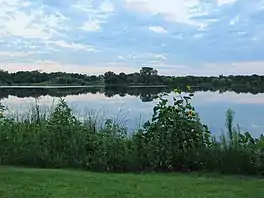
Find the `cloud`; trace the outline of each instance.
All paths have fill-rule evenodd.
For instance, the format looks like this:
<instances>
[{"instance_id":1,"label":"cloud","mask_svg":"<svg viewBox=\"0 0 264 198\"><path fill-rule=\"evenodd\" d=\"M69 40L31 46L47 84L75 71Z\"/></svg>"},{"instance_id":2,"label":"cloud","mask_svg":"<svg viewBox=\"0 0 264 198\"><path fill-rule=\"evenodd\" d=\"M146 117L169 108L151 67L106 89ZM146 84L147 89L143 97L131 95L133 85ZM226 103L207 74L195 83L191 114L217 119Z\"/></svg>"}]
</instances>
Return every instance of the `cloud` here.
<instances>
[{"instance_id":1,"label":"cloud","mask_svg":"<svg viewBox=\"0 0 264 198\"><path fill-rule=\"evenodd\" d=\"M163 60L167 60L167 57L163 54L158 54L154 56L156 57L155 58Z\"/></svg>"},{"instance_id":2,"label":"cloud","mask_svg":"<svg viewBox=\"0 0 264 198\"><path fill-rule=\"evenodd\" d=\"M137 59L137 56L136 56L132 54L127 54L129 55L119 55L117 58L121 60L126 60L131 59L129 60Z\"/></svg>"},{"instance_id":3,"label":"cloud","mask_svg":"<svg viewBox=\"0 0 264 198\"><path fill-rule=\"evenodd\" d=\"M120 55L119 54L118 59L125 60L127 58L125 57Z\"/></svg>"},{"instance_id":4,"label":"cloud","mask_svg":"<svg viewBox=\"0 0 264 198\"><path fill-rule=\"evenodd\" d=\"M231 4L239 0L217 0L218 6L222 6L227 4Z\"/></svg>"},{"instance_id":5,"label":"cloud","mask_svg":"<svg viewBox=\"0 0 264 198\"><path fill-rule=\"evenodd\" d=\"M7 71L14 72L24 70L30 71L39 70L43 71L44 72L60 72L60 71L72 73L72 72L77 73L93 75L98 75L103 74L107 71L112 71L116 73L125 72L125 73L129 73L138 72L138 68L130 67L126 67L128 66L124 64L112 63L93 65L82 65L62 64L58 62L52 61L48 61L38 60L38 61L30 63L0 63L0 68L4 70L9 70Z\"/></svg>"},{"instance_id":6,"label":"cloud","mask_svg":"<svg viewBox=\"0 0 264 198\"><path fill-rule=\"evenodd\" d=\"M38 52L12 52L2 51L4 52L0 52L0 57L7 58L5 57L16 58L27 57L32 54L36 54Z\"/></svg>"},{"instance_id":7,"label":"cloud","mask_svg":"<svg viewBox=\"0 0 264 198\"><path fill-rule=\"evenodd\" d=\"M51 42L54 44L62 48L68 48L74 50L84 50L88 52L98 52L93 46L89 46L77 43L68 43L64 41L60 40L59 41Z\"/></svg>"},{"instance_id":8,"label":"cloud","mask_svg":"<svg viewBox=\"0 0 264 198\"><path fill-rule=\"evenodd\" d=\"M99 21L87 21L89 22L85 22L80 28L81 29L88 32L96 32L101 30L101 25L100 27L101 22Z\"/></svg>"},{"instance_id":9,"label":"cloud","mask_svg":"<svg viewBox=\"0 0 264 198\"><path fill-rule=\"evenodd\" d=\"M115 11L115 7L114 6L111 2L106 0L107 1L103 1L100 6L99 8L101 11L101 12L105 13L109 13Z\"/></svg>"},{"instance_id":10,"label":"cloud","mask_svg":"<svg viewBox=\"0 0 264 198\"><path fill-rule=\"evenodd\" d=\"M30 2L23 2L19 0L11 0L13 1L5 0L0 0L1 7L0 8L0 35L5 37L10 36L17 36L27 38L32 38L46 40L50 39L58 35L63 34L59 31L65 30L64 23L66 19L62 14L58 12L54 13L46 13L44 6L34 6L34 4ZM24 8L31 9L31 12L27 12Z\"/></svg>"},{"instance_id":11,"label":"cloud","mask_svg":"<svg viewBox=\"0 0 264 198\"><path fill-rule=\"evenodd\" d=\"M234 25L239 22L240 18L240 16L238 15L234 17L229 23L230 25Z\"/></svg>"},{"instance_id":12,"label":"cloud","mask_svg":"<svg viewBox=\"0 0 264 198\"><path fill-rule=\"evenodd\" d=\"M179 0L166 0L162 1L144 0L125 0L126 3L129 8L140 12L148 12L152 14L157 15L159 14L164 16L167 21L173 21L181 23L183 23L196 26L204 26L204 24L203 23L196 20L193 18L207 14L207 8L205 7L201 7L200 1L198 0L191 0L187 1Z\"/></svg>"},{"instance_id":13,"label":"cloud","mask_svg":"<svg viewBox=\"0 0 264 198\"><path fill-rule=\"evenodd\" d=\"M88 32L94 32L99 31L103 28L101 27L105 22L106 24L107 20L111 14L115 11L115 7L114 6L110 1L106 0L101 3L98 8L95 8L95 7L92 1L88 1L80 0L75 4L71 6L77 9L86 13L88 19L84 22L80 28L81 29Z\"/></svg>"},{"instance_id":14,"label":"cloud","mask_svg":"<svg viewBox=\"0 0 264 198\"><path fill-rule=\"evenodd\" d=\"M150 25L149 30L156 33L161 33L165 34L169 32L168 31L162 27L160 26L151 26Z\"/></svg>"},{"instance_id":15,"label":"cloud","mask_svg":"<svg viewBox=\"0 0 264 198\"><path fill-rule=\"evenodd\" d=\"M172 0L157 1L151 0L76 0L41 0L37 1L31 0L0 0L0 52L1 66L6 64L12 70L19 68L23 69L32 68L36 64L49 70L55 67L64 71L70 71L70 67L78 72L98 67L98 71L113 69L118 72L118 68L124 71L138 71L141 66L151 66L157 68L161 74L176 75L206 75L263 73L264 29L263 19L264 11L264 0L251 1L245 0Z\"/></svg>"}]
</instances>

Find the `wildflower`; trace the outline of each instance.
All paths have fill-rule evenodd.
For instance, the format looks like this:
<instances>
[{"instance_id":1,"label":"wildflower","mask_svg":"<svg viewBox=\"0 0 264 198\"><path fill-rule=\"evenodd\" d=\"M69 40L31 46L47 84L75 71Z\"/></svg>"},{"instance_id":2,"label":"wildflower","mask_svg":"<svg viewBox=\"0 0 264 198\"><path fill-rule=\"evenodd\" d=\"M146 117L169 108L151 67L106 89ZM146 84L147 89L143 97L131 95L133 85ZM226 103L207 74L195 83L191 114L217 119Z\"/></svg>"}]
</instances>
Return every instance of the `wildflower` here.
<instances>
[{"instance_id":1,"label":"wildflower","mask_svg":"<svg viewBox=\"0 0 264 198\"><path fill-rule=\"evenodd\" d=\"M188 116L191 117L195 115L195 112L191 110L188 111Z\"/></svg>"},{"instance_id":2,"label":"wildflower","mask_svg":"<svg viewBox=\"0 0 264 198\"><path fill-rule=\"evenodd\" d=\"M190 91L191 89L191 87L189 86L187 86L187 90Z\"/></svg>"}]
</instances>

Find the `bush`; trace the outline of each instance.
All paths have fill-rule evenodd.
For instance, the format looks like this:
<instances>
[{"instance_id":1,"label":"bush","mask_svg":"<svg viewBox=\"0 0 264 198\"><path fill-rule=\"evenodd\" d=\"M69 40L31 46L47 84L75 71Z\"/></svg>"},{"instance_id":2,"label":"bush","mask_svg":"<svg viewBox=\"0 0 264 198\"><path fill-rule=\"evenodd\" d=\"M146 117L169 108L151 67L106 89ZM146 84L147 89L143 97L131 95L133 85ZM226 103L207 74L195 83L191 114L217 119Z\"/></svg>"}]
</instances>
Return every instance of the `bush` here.
<instances>
[{"instance_id":1,"label":"bush","mask_svg":"<svg viewBox=\"0 0 264 198\"><path fill-rule=\"evenodd\" d=\"M179 90L175 90L172 104L170 104L166 94L159 95L159 103L154 107L152 120L146 123L144 128L141 134L141 138L143 138L143 144L141 146L146 153L144 157L140 156L146 161L146 160L150 161L146 163L151 169L159 171L184 170L197 170L204 166L200 157L202 150L210 146L210 133L205 125L202 124L197 113L195 112L195 108L191 105L190 101L193 94L189 94L184 97Z\"/></svg>"}]
</instances>

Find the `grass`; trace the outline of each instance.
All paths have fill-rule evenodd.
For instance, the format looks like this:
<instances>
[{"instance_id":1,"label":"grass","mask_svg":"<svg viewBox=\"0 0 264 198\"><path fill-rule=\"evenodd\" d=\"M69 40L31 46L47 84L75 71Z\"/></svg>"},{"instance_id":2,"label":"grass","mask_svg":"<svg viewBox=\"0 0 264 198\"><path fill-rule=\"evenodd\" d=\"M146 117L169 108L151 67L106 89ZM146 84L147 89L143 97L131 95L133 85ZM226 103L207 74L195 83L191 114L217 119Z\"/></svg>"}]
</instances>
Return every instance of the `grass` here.
<instances>
[{"instance_id":1,"label":"grass","mask_svg":"<svg viewBox=\"0 0 264 198\"><path fill-rule=\"evenodd\" d=\"M232 176L208 175L200 176L196 173L188 174L126 174L95 173L78 171L62 170L25 169L24 168L0 167L0 192L1 198L31 198L35 197L52 198L68 198L111 197L115 198L122 197L156 197L167 198L171 197L194 198L218 197L233 198L249 197L262 198L264 193L264 180L255 178Z\"/></svg>"}]
</instances>

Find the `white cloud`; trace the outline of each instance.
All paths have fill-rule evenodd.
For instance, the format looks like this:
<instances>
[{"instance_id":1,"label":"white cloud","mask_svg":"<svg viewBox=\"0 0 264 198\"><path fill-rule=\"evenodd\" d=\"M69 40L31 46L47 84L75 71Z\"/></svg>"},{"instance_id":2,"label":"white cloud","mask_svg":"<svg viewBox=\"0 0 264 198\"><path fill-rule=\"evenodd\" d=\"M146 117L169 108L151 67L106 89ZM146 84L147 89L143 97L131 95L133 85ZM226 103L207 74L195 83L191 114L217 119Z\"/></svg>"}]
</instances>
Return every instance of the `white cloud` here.
<instances>
[{"instance_id":1,"label":"white cloud","mask_svg":"<svg viewBox=\"0 0 264 198\"><path fill-rule=\"evenodd\" d=\"M65 30L64 22L66 19L60 12L49 14L45 13L44 7L40 6L36 7L32 6L32 3L27 2L23 2L19 0L0 0L0 36L17 36L25 38L34 38L43 40L47 40L53 38L58 35L61 35L60 30ZM25 6L30 12L23 11Z\"/></svg>"},{"instance_id":2,"label":"white cloud","mask_svg":"<svg viewBox=\"0 0 264 198\"><path fill-rule=\"evenodd\" d=\"M119 59L124 60L127 59L123 56L119 55L118 58Z\"/></svg>"},{"instance_id":3,"label":"white cloud","mask_svg":"<svg viewBox=\"0 0 264 198\"><path fill-rule=\"evenodd\" d=\"M222 6L228 4L234 3L239 0L217 0L218 6Z\"/></svg>"},{"instance_id":4,"label":"white cloud","mask_svg":"<svg viewBox=\"0 0 264 198\"><path fill-rule=\"evenodd\" d=\"M165 34L169 32L168 31L162 27L160 26L151 26L150 25L149 30L154 32L157 33L161 33Z\"/></svg>"},{"instance_id":5,"label":"white cloud","mask_svg":"<svg viewBox=\"0 0 264 198\"><path fill-rule=\"evenodd\" d=\"M77 9L86 13L87 15L88 20L84 22L82 26L78 28L88 32L93 32L100 31L102 28L102 24L106 23L110 15L115 11L115 7L114 6L111 2L107 0L102 2L97 9L96 9L91 0L89 1L80 0L75 4L71 6Z\"/></svg>"},{"instance_id":6,"label":"white cloud","mask_svg":"<svg viewBox=\"0 0 264 198\"><path fill-rule=\"evenodd\" d=\"M208 13L208 9L210 9L210 6L202 6L201 1L199 0L165 0L161 1L155 0L157 1L151 0L125 0L126 4L127 4L128 8L142 12L148 12L152 14L160 14L166 17L164 18L169 21L173 21L181 23L185 23L190 25L199 26L204 26L207 24L205 24L200 21L192 19L194 18L194 17L203 15Z\"/></svg>"},{"instance_id":7,"label":"white cloud","mask_svg":"<svg viewBox=\"0 0 264 198\"><path fill-rule=\"evenodd\" d=\"M130 59L130 60L135 59L138 57L134 55L130 53L131 54L125 55L118 55L118 57L117 58L121 60L125 60Z\"/></svg>"},{"instance_id":8,"label":"white cloud","mask_svg":"<svg viewBox=\"0 0 264 198\"><path fill-rule=\"evenodd\" d=\"M26 2L22 2L22 6L24 7L28 7L32 4L30 2L24 1Z\"/></svg>"},{"instance_id":9,"label":"white cloud","mask_svg":"<svg viewBox=\"0 0 264 198\"><path fill-rule=\"evenodd\" d=\"M98 52L93 46L89 46L77 43L67 43L66 41L60 40L61 41L57 41L51 42L51 43L56 45L62 48L68 48L74 50L84 50L90 52Z\"/></svg>"},{"instance_id":10,"label":"white cloud","mask_svg":"<svg viewBox=\"0 0 264 198\"><path fill-rule=\"evenodd\" d=\"M77 3L72 5L72 7L77 9L88 13L89 12L94 13L95 11L93 7L92 1L90 0L80 0L78 1L77 2Z\"/></svg>"},{"instance_id":11,"label":"white cloud","mask_svg":"<svg viewBox=\"0 0 264 198\"><path fill-rule=\"evenodd\" d=\"M232 26L238 23L240 19L240 17L241 16L237 15L228 23Z\"/></svg>"},{"instance_id":12,"label":"white cloud","mask_svg":"<svg viewBox=\"0 0 264 198\"><path fill-rule=\"evenodd\" d=\"M81 29L88 32L96 32L101 30L100 21L87 21L89 22L85 22L82 27L79 28Z\"/></svg>"},{"instance_id":13,"label":"white cloud","mask_svg":"<svg viewBox=\"0 0 264 198\"><path fill-rule=\"evenodd\" d=\"M7 58L5 57L12 58L17 58L26 57L32 54L37 54L40 52L22 52L14 51L16 52L7 51L3 51L1 52L0 53L0 57Z\"/></svg>"},{"instance_id":14,"label":"white cloud","mask_svg":"<svg viewBox=\"0 0 264 198\"><path fill-rule=\"evenodd\" d=\"M242 32L237 32L237 35L242 36L248 33L244 31L240 31Z\"/></svg>"},{"instance_id":15,"label":"white cloud","mask_svg":"<svg viewBox=\"0 0 264 198\"><path fill-rule=\"evenodd\" d=\"M109 1L105 1L103 2L102 2L99 8L102 12L107 13L115 11L115 8L113 4Z\"/></svg>"},{"instance_id":16,"label":"white cloud","mask_svg":"<svg viewBox=\"0 0 264 198\"><path fill-rule=\"evenodd\" d=\"M155 58L163 60L167 60L167 57L163 54L157 54L156 53Z\"/></svg>"}]
</instances>

